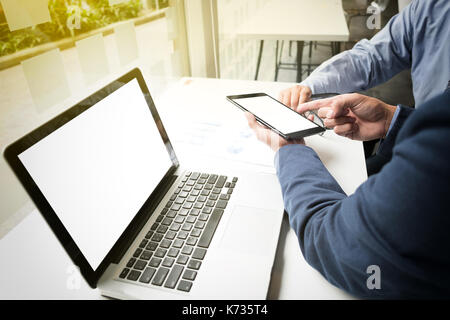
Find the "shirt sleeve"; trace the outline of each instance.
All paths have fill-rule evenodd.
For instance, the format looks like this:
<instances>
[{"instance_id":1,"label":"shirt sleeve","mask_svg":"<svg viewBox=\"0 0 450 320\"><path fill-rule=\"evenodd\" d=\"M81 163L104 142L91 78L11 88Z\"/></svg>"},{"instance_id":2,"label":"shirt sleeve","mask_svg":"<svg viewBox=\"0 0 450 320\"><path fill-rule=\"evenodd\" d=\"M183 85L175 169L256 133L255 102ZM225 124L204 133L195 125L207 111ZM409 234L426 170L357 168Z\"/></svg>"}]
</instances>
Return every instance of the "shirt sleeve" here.
<instances>
[{"instance_id":1,"label":"shirt sleeve","mask_svg":"<svg viewBox=\"0 0 450 320\"><path fill-rule=\"evenodd\" d=\"M351 50L345 51L331 58L320 66L305 80L300 84L310 87L313 94L333 92L338 93L345 93L366 90L388 80L403 70L411 68L412 37L414 18L414 14L418 1L416 0L391 19L385 27L381 30L370 40L364 39L358 42Z\"/></svg>"},{"instance_id":2,"label":"shirt sleeve","mask_svg":"<svg viewBox=\"0 0 450 320\"><path fill-rule=\"evenodd\" d=\"M325 167L313 149L303 145L287 145L279 149L275 157L275 165L282 192L285 209L288 214L290 224L297 235L300 247L306 261L334 285L358 297L382 299L416 298L450 296L450 279L447 275L450 257L441 253L450 251L450 241L448 230L450 223L450 202L448 202L450 169L448 162L450 155L448 144L450 113L448 109L448 100L438 100L433 104L440 109L432 109L431 105L423 108L425 112L415 111L412 115L412 108L401 107L397 121L390 134L396 142L391 162L387 163L381 172L372 176L351 195L346 194ZM380 290L374 290L369 286L371 266L378 266L381 271ZM397 129L401 126L402 130L397 134ZM414 117L415 113L422 117ZM401 125L407 117L408 121Z\"/></svg>"}]
</instances>

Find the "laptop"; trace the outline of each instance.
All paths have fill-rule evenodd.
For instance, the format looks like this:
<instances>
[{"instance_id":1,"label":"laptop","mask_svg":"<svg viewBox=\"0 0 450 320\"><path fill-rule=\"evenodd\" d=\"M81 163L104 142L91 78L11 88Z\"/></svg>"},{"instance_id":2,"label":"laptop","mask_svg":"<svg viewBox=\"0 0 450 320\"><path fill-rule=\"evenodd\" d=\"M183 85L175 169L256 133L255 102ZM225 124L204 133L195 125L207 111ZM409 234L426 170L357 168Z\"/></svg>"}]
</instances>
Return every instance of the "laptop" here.
<instances>
[{"instance_id":1,"label":"laptop","mask_svg":"<svg viewBox=\"0 0 450 320\"><path fill-rule=\"evenodd\" d=\"M121 299L266 299L283 215L283 204L278 181L274 175L249 173L228 168L215 167L196 169L185 168L180 164L139 69L134 69L5 148L4 156L40 212L88 284L93 288L99 288L103 296Z\"/></svg>"}]
</instances>

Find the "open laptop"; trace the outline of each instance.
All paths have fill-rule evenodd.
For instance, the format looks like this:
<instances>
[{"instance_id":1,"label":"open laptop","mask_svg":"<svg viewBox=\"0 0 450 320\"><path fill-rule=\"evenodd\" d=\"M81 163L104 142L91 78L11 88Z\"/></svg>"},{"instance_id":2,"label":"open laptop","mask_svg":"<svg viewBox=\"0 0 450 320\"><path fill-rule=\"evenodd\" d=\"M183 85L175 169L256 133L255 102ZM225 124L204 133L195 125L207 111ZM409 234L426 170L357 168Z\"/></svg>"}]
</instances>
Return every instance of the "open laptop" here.
<instances>
[{"instance_id":1,"label":"open laptop","mask_svg":"<svg viewBox=\"0 0 450 320\"><path fill-rule=\"evenodd\" d=\"M265 174L251 174L212 167L194 171L181 167L141 74L138 69L134 69L7 147L4 156L60 242L91 287L99 287L103 295L123 299L266 299L284 208L276 176Z\"/></svg>"}]
</instances>

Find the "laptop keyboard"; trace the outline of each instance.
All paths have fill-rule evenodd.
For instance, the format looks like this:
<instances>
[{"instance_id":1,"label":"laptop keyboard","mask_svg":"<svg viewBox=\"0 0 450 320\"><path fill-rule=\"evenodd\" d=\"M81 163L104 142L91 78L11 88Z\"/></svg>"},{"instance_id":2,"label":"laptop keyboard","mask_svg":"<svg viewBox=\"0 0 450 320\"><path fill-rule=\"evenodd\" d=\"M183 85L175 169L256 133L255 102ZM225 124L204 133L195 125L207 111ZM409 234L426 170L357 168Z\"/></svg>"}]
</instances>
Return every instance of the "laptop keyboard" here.
<instances>
[{"instance_id":1,"label":"laptop keyboard","mask_svg":"<svg viewBox=\"0 0 450 320\"><path fill-rule=\"evenodd\" d=\"M192 172L187 172L168 201L147 233L120 274L119 278L171 289L189 292L200 269L218 224L232 194L238 179L237 177L231 178L221 175Z\"/></svg>"}]
</instances>

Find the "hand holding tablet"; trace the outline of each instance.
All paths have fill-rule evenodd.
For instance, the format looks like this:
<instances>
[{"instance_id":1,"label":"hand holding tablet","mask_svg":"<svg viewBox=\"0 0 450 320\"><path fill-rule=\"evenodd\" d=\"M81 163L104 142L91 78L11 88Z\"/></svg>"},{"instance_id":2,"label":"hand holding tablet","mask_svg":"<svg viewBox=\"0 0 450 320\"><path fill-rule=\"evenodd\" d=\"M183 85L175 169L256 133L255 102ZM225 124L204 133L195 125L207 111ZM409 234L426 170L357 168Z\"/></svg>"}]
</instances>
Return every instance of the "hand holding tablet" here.
<instances>
[{"instance_id":1,"label":"hand holding tablet","mask_svg":"<svg viewBox=\"0 0 450 320\"><path fill-rule=\"evenodd\" d=\"M254 115L257 121L266 126L287 140L298 139L323 132L325 129L302 115L296 112L272 97L264 93L257 93L253 94L250 94L227 96L228 100L241 109Z\"/></svg>"}]
</instances>

